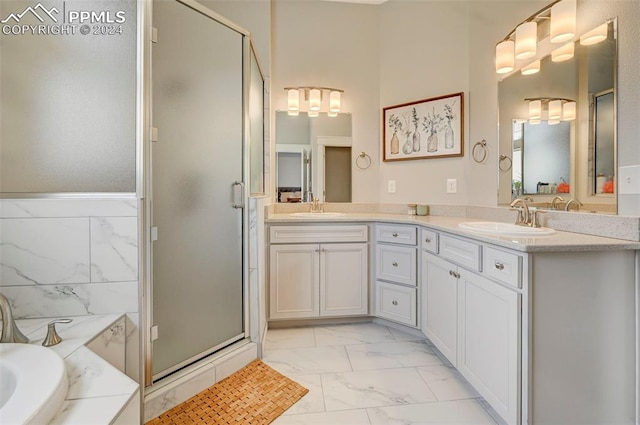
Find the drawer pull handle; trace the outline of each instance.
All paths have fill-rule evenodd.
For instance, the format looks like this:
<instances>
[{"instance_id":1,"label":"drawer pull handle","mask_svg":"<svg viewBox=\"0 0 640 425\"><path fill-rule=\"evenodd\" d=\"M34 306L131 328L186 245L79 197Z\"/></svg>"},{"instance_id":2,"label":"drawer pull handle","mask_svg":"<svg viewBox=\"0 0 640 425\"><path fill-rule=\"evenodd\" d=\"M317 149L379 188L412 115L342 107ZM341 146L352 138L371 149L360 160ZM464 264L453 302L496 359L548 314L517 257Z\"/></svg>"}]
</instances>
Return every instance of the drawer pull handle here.
<instances>
[{"instance_id":1,"label":"drawer pull handle","mask_svg":"<svg viewBox=\"0 0 640 425\"><path fill-rule=\"evenodd\" d=\"M395 238L396 237L398 237L398 233L397 232L393 232L392 236Z\"/></svg>"},{"instance_id":2,"label":"drawer pull handle","mask_svg":"<svg viewBox=\"0 0 640 425\"><path fill-rule=\"evenodd\" d=\"M393 262L392 265L392 266L397 267L398 265L398 263L397 262Z\"/></svg>"},{"instance_id":3,"label":"drawer pull handle","mask_svg":"<svg viewBox=\"0 0 640 425\"><path fill-rule=\"evenodd\" d=\"M497 270L504 270L504 266L505 267L503 263L496 261L494 265Z\"/></svg>"},{"instance_id":4,"label":"drawer pull handle","mask_svg":"<svg viewBox=\"0 0 640 425\"><path fill-rule=\"evenodd\" d=\"M425 240L426 243L431 243L431 239L427 238Z\"/></svg>"},{"instance_id":5,"label":"drawer pull handle","mask_svg":"<svg viewBox=\"0 0 640 425\"><path fill-rule=\"evenodd\" d=\"M392 303L392 305L397 306L398 304L399 303L395 300L393 300Z\"/></svg>"},{"instance_id":6,"label":"drawer pull handle","mask_svg":"<svg viewBox=\"0 0 640 425\"><path fill-rule=\"evenodd\" d=\"M462 276L458 273L452 270L451 271L450 269L449 274L452 276L457 279L461 277Z\"/></svg>"}]
</instances>

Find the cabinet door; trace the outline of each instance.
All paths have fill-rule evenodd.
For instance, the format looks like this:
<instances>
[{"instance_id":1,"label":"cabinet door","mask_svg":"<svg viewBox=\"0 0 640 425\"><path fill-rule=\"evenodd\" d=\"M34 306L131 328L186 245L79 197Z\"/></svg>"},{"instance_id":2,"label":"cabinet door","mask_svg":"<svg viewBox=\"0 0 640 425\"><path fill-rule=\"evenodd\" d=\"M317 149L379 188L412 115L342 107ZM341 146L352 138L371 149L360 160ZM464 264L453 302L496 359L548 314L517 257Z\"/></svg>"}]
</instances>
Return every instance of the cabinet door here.
<instances>
[{"instance_id":1,"label":"cabinet door","mask_svg":"<svg viewBox=\"0 0 640 425\"><path fill-rule=\"evenodd\" d=\"M304 318L317 317L319 313L319 244L301 244L299 245L270 245L270 319L291 318Z\"/></svg>"},{"instance_id":2,"label":"cabinet door","mask_svg":"<svg viewBox=\"0 0 640 425\"><path fill-rule=\"evenodd\" d=\"M499 414L510 424L517 424L520 416L520 368L518 360L520 347L520 314L521 294L501 286L483 277L461 269L459 307L460 311L459 370Z\"/></svg>"},{"instance_id":3,"label":"cabinet door","mask_svg":"<svg viewBox=\"0 0 640 425\"><path fill-rule=\"evenodd\" d=\"M452 274L458 269L454 265L431 254L423 252L422 307L422 329L425 334L447 358L453 365L457 364L457 293L457 279Z\"/></svg>"},{"instance_id":4,"label":"cabinet door","mask_svg":"<svg viewBox=\"0 0 640 425\"><path fill-rule=\"evenodd\" d=\"M320 244L320 316L333 316L366 315L368 311L368 278L367 274L368 264L367 243L359 243L355 244Z\"/></svg>"}]
</instances>

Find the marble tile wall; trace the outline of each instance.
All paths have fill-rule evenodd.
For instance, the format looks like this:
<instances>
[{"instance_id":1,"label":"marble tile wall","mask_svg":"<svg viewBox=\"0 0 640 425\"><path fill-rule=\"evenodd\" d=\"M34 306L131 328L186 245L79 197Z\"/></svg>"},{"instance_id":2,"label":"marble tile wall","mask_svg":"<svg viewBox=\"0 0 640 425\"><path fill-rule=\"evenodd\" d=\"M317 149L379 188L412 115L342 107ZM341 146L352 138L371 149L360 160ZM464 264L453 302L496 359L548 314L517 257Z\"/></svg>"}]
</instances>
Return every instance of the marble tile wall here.
<instances>
[{"instance_id":1,"label":"marble tile wall","mask_svg":"<svg viewBox=\"0 0 640 425\"><path fill-rule=\"evenodd\" d=\"M10 301L16 318L29 318L94 315L98 314L127 313L126 329L127 343L127 374L137 381L139 372L138 315L138 201L133 197L101 199L0 199L0 290Z\"/></svg>"}]
</instances>

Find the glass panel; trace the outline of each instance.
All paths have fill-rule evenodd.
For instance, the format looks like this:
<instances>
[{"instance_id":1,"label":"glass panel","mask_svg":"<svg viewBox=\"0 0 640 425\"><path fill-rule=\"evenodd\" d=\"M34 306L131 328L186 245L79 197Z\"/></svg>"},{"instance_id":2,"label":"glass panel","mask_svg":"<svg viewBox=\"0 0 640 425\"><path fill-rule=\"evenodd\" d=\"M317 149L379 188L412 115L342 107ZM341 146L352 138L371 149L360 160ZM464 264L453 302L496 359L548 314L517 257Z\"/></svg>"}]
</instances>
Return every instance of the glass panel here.
<instances>
[{"instance_id":1,"label":"glass panel","mask_svg":"<svg viewBox=\"0 0 640 425\"><path fill-rule=\"evenodd\" d=\"M254 195L264 194L264 121L263 117L264 113L264 85L263 80L254 52L251 50L251 77L249 107L250 133L250 192Z\"/></svg>"},{"instance_id":2,"label":"glass panel","mask_svg":"<svg viewBox=\"0 0 640 425\"><path fill-rule=\"evenodd\" d=\"M610 193L614 191L612 185L605 186L604 183L613 179L615 172L615 105L614 92L594 96L595 101L594 110L594 134L595 156L595 193Z\"/></svg>"},{"instance_id":3,"label":"glass panel","mask_svg":"<svg viewBox=\"0 0 640 425\"><path fill-rule=\"evenodd\" d=\"M3 27L23 31L23 25L32 25L47 31L68 31L75 26L74 32L47 35L26 33L0 34L0 47L2 58L0 69L1 104L0 109L0 192L135 192L136 142L136 2L131 0L96 1L76 0L52 1L13 0L0 2L0 18L21 13L31 6L42 14L43 23L32 13L27 13L16 22L16 17ZM125 22L108 25L89 22L89 34L83 35L70 14L79 11L105 12L102 17L123 17Z\"/></svg>"},{"instance_id":4,"label":"glass panel","mask_svg":"<svg viewBox=\"0 0 640 425\"><path fill-rule=\"evenodd\" d=\"M570 164L570 140L572 126L571 122L563 122L553 125L548 124L546 120L534 125L524 122L522 146L522 153L523 163L522 167L523 189L523 194L550 194L555 193L555 188L560 182L569 182ZM516 144L514 142L514 152Z\"/></svg>"},{"instance_id":5,"label":"glass panel","mask_svg":"<svg viewBox=\"0 0 640 425\"><path fill-rule=\"evenodd\" d=\"M325 202L351 202L351 147L346 147L326 146L325 151Z\"/></svg>"},{"instance_id":6,"label":"glass panel","mask_svg":"<svg viewBox=\"0 0 640 425\"><path fill-rule=\"evenodd\" d=\"M153 122L159 130L160 141L153 144L153 225L158 227L158 239L153 245L153 323L158 326L159 337L153 344L153 378L164 371L174 369L193 360L243 333L242 229L242 210L232 208L232 183L242 180L242 133L243 119L242 90L242 35L175 1L156 1L154 5L154 24L158 29L158 43L153 46Z\"/></svg>"}]
</instances>

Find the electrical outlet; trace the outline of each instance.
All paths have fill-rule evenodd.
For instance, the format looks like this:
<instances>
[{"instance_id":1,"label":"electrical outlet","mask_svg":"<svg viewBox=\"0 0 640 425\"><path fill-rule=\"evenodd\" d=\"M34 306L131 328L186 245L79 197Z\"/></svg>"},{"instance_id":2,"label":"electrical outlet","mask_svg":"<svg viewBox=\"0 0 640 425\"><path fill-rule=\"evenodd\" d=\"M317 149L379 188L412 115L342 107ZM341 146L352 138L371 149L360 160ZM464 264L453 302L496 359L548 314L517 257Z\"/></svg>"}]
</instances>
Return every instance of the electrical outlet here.
<instances>
[{"instance_id":1,"label":"electrical outlet","mask_svg":"<svg viewBox=\"0 0 640 425\"><path fill-rule=\"evenodd\" d=\"M446 185L447 190L445 191L450 194L455 193L457 193L457 179L447 179Z\"/></svg>"},{"instance_id":2,"label":"electrical outlet","mask_svg":"<svg viewBox=\"0 0 640 425\"><path fill-rule=\"evenodd\" d=\"M389 180L388 183L388 193L396 193L396 181L394 180Z\"/></svg>"}]
</instances>

